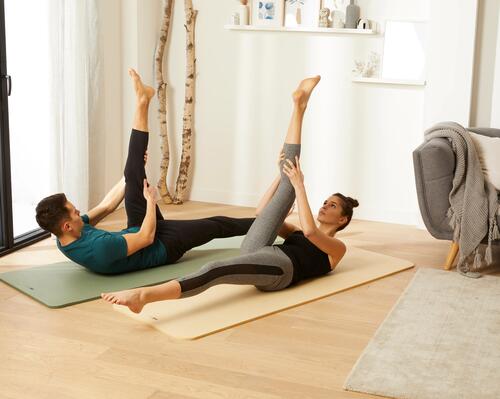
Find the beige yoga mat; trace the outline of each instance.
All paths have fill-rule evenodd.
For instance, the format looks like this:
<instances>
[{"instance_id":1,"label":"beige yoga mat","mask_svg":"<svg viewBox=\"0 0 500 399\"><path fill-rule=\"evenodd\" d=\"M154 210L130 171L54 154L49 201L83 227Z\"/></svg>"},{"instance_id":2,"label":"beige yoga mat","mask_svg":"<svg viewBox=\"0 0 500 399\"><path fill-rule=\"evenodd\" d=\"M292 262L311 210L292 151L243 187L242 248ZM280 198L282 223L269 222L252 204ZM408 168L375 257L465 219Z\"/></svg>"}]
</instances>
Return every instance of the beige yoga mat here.
<instances>
[{"instance_id":1,"label":"beige yoga mat","mask_svg":"<svg viewBox=\"0 0 500 399\"><path fill-rule=\"evenodd\" d=\"M335 270L328 275L302 282L295 286L277 292L261 292L252 286L226 285L215 286L196 296L170 301L157 302L146 305L140 314L133 313L125 306L113 305L116 310L140 321L148 324L173 338L182 339L195 339L290 308L328 296L413 267L413 263L406 260L380 254L350 246L344 257Z\"/></svg>"}]
</instances>

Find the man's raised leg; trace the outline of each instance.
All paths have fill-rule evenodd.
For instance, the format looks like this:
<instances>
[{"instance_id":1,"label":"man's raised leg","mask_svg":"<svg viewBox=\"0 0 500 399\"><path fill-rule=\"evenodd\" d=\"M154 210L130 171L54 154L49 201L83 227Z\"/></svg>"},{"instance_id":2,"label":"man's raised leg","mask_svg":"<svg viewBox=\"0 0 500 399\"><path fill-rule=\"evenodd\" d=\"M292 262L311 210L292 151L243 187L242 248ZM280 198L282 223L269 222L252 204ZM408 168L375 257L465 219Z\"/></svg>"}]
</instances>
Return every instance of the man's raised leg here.
<instances>
[{"instance_id":1,"label":"man's raised leg","mask_svg":"<svg viewBox=\"0 0 500 399\"><path fill-rule=\"evenodd\" d=\"M143 84L140 77L135 70L129 68L129 74L132 79L133 85L136 95L136 107L130 140L127 160L124 171L125 180L126 184L125 189L125 207L128 221L126 227L139 226L142 224L146 211L146 201L143 195L143 181L146 176L144 164L144 155L147 149L149 136L148 127L148 114L150 102L156 91L151 87ZM157 205L156 210L156 215L158 220L163 220L163 217Z\"/></svg>"}]
</instances>

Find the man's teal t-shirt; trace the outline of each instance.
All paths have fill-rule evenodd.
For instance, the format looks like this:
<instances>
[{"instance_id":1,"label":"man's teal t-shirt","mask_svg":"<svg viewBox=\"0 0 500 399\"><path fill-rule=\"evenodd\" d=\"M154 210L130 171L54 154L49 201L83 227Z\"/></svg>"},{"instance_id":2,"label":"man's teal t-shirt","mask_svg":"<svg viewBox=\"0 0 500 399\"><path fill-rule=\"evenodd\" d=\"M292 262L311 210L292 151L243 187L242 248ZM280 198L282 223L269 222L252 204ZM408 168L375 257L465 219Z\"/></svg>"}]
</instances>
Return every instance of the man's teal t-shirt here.
<instances>
[{"instance_id":1,"label":"man's teal t-shirt","mask_svg":"<svg viewBox=\"0 0 500 399\"><path fill-rule=\"evenodd\" d=\"M61 252L71 260L95 272L105 274L116 274L138 270L166 264L167 260L167 252L165 246L159 239L155 239L154 243L136 252L127 257L127 244L123 235L129 233L135 233L139 231L139 227L133 227L116 232L110 232L98 229L89 224L89 218L86 214L81 216L84 226L81 232L81 237L66 246L62 246L57 238L57 245Z\"/></svg>"}]
</instances>

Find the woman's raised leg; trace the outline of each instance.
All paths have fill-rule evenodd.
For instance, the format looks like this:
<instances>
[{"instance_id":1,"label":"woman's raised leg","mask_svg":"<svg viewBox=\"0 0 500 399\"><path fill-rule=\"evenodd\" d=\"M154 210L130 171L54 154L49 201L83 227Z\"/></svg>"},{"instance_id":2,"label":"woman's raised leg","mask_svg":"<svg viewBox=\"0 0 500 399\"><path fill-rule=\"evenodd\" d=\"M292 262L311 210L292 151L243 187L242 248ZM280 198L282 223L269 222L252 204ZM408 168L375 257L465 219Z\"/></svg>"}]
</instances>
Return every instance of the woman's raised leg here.
<instances>
[{"instance_id":1,"label":"woman's raised leg","mask_svg":"<svg viewBox=\"0 0 500 399\"><path fill-rule=\"evenodd\" d=\"M295 199L295 194L294 189L286 175L280 170L281 177L280 182L271 200L258 216L250 228L241 246L242 253L248 253L256 251L265 246L272 245L276 238L279 230L285 219ZM302 124L304 115L310 95L321 78L317 76L302 81L296 91L292 93L293 103L293 110L289 126L283 147L285 158L281 163L281 167L288 158L295 164L295 157L300 156Z\"/></svg>"}]
</instances>

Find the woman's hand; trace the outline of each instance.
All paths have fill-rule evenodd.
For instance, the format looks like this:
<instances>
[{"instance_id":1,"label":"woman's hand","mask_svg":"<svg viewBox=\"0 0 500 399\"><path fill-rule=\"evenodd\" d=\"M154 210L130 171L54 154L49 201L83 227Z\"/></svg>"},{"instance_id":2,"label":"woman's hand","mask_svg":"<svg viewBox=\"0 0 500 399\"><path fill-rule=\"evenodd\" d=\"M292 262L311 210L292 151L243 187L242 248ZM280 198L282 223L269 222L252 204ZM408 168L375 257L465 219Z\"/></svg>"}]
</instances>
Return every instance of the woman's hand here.
<instances>
[{"instance_id":1,"label":"woman's hand","mask_svg":"<svg viewBox=\"0 0 500 399\"><path fill-rule=\"evenodd\" d=\"M289 178L291 183L295 189L303 185L304 176L301 170L298 156L295 156L296 165L294 165L292 161L288 159L285 162L283 166L283 171Z\"/></svg>"},{"instance_id":2,"label":"woman's hand","mask_svg":"<svg viewBox=\"0 0 500 399\"><path fill-rule=\"evenodd\" d=\"M148 153L146 150L144 157L144 165L146 165L148 157Z\"/></svg>"},{"instance_id":3,"label":"woman's hand","mask_svg":"<svg viewBox=\"0 0 500 399\"><path fill-rule=\"evenodd\" d=\"M144 179L144 185L143 192L144 198L148 201L152 201L156 203L158 199L158 192L155 186L149 186L147 182L147 179Z\"/></svg>"}]
</instances>

